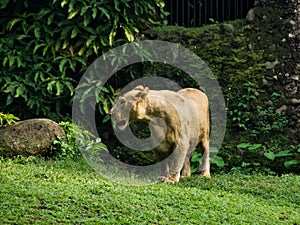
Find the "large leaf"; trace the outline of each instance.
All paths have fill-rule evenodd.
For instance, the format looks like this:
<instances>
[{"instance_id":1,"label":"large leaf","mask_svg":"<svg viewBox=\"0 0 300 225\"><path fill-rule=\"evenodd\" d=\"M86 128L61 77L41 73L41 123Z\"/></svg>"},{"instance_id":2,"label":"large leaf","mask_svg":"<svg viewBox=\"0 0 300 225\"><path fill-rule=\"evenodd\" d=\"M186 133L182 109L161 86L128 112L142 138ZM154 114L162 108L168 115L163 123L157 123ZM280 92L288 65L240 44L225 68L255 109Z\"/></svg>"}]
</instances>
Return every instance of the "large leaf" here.
<instances>
[{"instance_id":1,"label":"large leaf","mask_svg":"<svg viewBox=\"0 0 300 225\"><path fill-rule=\"evenodd\" d=\"M265 157L271 160L274 160L276 156L276 154L272 152L265 152L264 155Z\"/></svg>"},{"instance_id":2,"label":"large leaf","mask_svg":"<svg viewBox=\"0 0 300 225\"><path fill-rule=\"evenodd\" d=\"M282 157L294 155L289 151L291 150L284 150L286 151L281 151L277 153L276 152L276 157Z\"/></svg>"},{"instance_id":3,"label":"large leaf","mask_svg":"<svg viewBox=\"0 0 300 225\"><path fill-rule=\"evenodd\" d=\"M300 160L298 160L294 159L294 160L287 161L284 163L285 167L289 169L298 164L300 164Z\"/></svg>"},{"instance_id":4,"label":"large leaf","mask_svg":"<svg viewBox=\"0 0 300 225\"><path fill-rule=\"evenodd\" d=\"M18 22L23 21L23 19L21 18L15 18L11 20L10 20L8 24L7 23L7 28L10 32L12 29Z\"/></svg>"},{"instance_id":5,"label":"large leaf","mask_svg":"<svg viewBox=\"0 0 300 225\"><path fill-rule=\"evenodd\" d=\"M80 11L80 9L76 9L76 10L69 13L68 18L70 20L74 18Z\"/></svg>"},{"instance_id":6,"label":"large leaf","mask_svg":"<svg viewBox=\"0 0 300 225\"><path fill-rule=\"evenodd\" d=\"M219 167L224 167L225 165L225 163L222 157L217 156L213 159L213 163L217 165Z\"/></svg>"}]
</instances>

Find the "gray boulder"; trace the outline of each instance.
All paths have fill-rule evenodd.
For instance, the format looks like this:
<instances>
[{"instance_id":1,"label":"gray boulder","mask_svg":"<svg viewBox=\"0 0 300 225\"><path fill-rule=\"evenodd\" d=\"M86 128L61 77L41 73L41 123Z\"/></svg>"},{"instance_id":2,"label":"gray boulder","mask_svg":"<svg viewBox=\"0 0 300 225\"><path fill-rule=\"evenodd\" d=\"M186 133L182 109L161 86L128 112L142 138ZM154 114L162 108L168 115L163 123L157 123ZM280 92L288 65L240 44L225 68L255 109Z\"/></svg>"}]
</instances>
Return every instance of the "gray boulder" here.
<instances>
[{"instance_id":1,"label":"gray boulder","mask_svg":"<svg viewBox=\"0 0 300 225\"><path fill-rule=\"evenodd\" d=\"M58 124L51 120L47 119L30 119L28 120L24 120L0 129L0 156L4 156L6 157L19 155L28 156L32 156L36 155L45 156L49 153L49 149L55 139L60 138L65 138L65 134L62 128Z\"/></svg>"}]
</instances>

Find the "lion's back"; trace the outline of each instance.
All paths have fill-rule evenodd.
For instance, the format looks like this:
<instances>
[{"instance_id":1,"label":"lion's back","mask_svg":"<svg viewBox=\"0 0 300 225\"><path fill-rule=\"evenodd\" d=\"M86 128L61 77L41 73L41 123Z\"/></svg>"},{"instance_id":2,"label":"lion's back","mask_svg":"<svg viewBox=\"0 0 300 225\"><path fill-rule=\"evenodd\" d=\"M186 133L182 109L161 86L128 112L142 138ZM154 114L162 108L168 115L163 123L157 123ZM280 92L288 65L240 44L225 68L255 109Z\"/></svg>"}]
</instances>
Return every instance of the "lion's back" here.
<instances>
[{"instance_id":1,"label":"lion's back","mask_svg":"<svg viewBox=\"0 0 300 225\"><path fill-rule=\"evenodd\" d=\"M198 123L200 127L207 129L209 129L210 124L209 111L209 103L208 98L205 93L197 89L191 88L185 88L187 89L182 89L177 92L179 94L183 96L189 101L193 104L195 110L195 114L199 115L198 116Z\"/></svg>"},{"instance_id":2,"label":"lion's back","mask_svg":"<svg viewBox=\"0 0 300 225\"><path fill-rule=\"evenodd\" d=\"M201 91L197 89L191 88L186 88L178 91L177 93L187 98L191 101L198 107L200 106L202 108L208 108L208 99L206 95Z\"/></svg>"}]
</instances>

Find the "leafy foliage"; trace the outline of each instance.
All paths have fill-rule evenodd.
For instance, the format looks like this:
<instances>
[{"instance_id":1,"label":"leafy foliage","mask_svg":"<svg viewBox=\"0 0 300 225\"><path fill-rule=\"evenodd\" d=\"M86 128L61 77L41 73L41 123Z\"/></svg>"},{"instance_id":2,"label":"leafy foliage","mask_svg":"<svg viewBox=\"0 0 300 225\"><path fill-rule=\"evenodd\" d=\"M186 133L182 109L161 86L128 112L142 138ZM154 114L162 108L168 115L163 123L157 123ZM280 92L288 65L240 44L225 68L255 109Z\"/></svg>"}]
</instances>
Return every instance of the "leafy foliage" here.
<instances>
[{"instance_id":1,"label":"leafy foliage","mask_svg":"<svg viewBox=\"0 0 300 225\"><path fill-rule=\"evenodd\" d=\"M6 0L1 2L0 9L0 22L1 26L0 39L0 59L2 63L0 82L0 95L2 110L17 113L19 117L46 116L53 119L64 117L70 110L71 99L77 82L89 64L95 60L98 56L112 47L128 41L133 41L136 34L142 30L158 24L164 19L166 14L162 9L164 5L163 0L146 0L138 1L116 0L112 1L108 0L97 1L93 0L74 0L28 1Z\"/></svg>"},{"instance_id":2,"label":"leafy foliage","mask_svg":"<svg viewBox=\"0 0 300 225\"><path fill-rule=\"evenodd\" d=\"M96 138L89 132L83 130L75 124L68 122L60 122L59 124L64 130L66 135L66 139L59 139L54 141L51 147L50 152L50 157L60 159L72 158L76 157L81 156L81 153L91 156L95 157L100 155L101 151L107 151L107 147L102 143L100 138Z\"/></svg>"},{"instance_id":3,"label":"leafy foliage","mask_svg":"<svg viewBox=\"0 0 300 225\"><path fill-rule=\"evenodd\" d=\"M20 119L12 114L5 114L1 112L0 113L0 128L9 125L16 123L19 119L20 121Z\"/></svg>"}]
</instances>

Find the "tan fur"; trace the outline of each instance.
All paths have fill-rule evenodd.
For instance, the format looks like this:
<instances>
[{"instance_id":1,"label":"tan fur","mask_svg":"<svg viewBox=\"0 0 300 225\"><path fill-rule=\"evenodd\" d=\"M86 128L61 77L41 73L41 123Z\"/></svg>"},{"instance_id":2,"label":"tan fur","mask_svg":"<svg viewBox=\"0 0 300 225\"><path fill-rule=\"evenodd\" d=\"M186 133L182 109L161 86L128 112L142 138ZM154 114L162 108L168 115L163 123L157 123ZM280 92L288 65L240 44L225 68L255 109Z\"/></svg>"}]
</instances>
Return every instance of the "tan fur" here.
<instances>
[{"instance_id":1,"label":"tan fur","mask_svg":"<svg viewBox=\"0 0 300 225\"><path fill-rule=\"evenodd\" d=\"M149 126L153 135L158 137L165 135L164 139L154 151L156 157L158 161L162 161L161 165L161 179L165 182L178 182L180 177L180 171L182 177L186 177L190 176L190 159L196 146L199 144L201 150L203 154L202 161L202 175L210 178L209 143L209 133L210 129L209 110L209 105L207 96L199 90L191 88L183 89L177 92L165 90L156 91L140 85L120 97L114 106L111 111L114 119L118 121L117 125L121 130L128 126L130 121L142 119L152 121ZM165 130L159 121L153 122L156 117L161 118L167 125ZM130 110L130 115L129 122L123 113Z\"/></svg>"}]
</instances>

